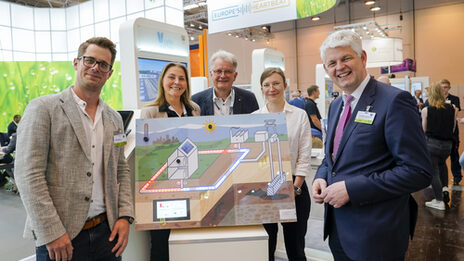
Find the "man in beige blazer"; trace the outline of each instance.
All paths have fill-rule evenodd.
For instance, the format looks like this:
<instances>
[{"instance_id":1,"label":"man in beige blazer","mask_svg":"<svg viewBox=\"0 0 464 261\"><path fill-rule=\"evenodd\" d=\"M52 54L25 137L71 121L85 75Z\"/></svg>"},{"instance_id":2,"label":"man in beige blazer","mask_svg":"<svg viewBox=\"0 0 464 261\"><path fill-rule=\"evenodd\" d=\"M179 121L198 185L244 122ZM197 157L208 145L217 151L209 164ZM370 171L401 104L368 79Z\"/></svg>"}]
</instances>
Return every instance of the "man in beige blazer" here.
<instances>
[{"instance_id":1,"label":"man in beige blazer","mask_svg":"<svg viewBox=\"0 0 464 261\"><path fill-rule=\"evenodd\" d=\"M129 168L124 155L124 136L122 120L118 113L105 104L99 97L103 86L112 73L112 65L115 59L116 51L114 43L106 38L91 38L80 45L77 57L73 62L76 73L75 84L59 94L49 95L32 100L27 107L18 129L15 175L17 183L27 214L24 236L36 240L36 260L120 260L128 241L129 227L133 220L133 211Z\"/></svg>"}]
</instances>

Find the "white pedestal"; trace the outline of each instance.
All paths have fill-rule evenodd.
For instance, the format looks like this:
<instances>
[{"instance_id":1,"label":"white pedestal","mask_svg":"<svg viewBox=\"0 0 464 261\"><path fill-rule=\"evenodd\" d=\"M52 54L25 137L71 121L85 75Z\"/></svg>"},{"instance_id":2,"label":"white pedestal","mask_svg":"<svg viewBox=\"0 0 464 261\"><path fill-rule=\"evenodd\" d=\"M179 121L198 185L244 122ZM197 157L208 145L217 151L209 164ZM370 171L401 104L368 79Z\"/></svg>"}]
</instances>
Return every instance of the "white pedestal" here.
<instances>
[{"instance_id":1,"label":"white pedestal","mask_svg":"<svg viewBox=\"0 0 464 261\"><path fill-rule=\"evenodd\" d=\"M184 229L176 230L171 230L169 245L170 261L206 261L210 260L233 261L268 261L268 236L262 225L255 226L227 227L205 228Z\"/></svg>"}]
</instances>

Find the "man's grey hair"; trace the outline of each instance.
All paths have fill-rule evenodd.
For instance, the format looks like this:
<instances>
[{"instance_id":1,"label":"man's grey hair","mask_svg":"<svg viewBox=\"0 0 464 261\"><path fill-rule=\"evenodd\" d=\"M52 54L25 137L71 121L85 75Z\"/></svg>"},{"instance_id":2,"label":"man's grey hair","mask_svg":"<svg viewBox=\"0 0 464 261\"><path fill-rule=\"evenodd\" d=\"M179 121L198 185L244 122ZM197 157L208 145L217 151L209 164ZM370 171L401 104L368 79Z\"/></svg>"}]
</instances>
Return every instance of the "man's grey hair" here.
<instances>
[{"instance_id":1,"label":"man's grey hair","mask_svg":"<svg viewBox=\"0 0 464 261\"><path fill-rule=\"evenodd\" d=\"M327 49L332 48L348 46L352 48L354 52L356 52L361 58L363 49L362 48L362 41L359 35L351 30L341 30L335 32L328 36L322 44L320 48L320 53L322 61L325 63L325 54Z\"/></svg>"},{"instance_id":2,"label":"man's grey hair","mask_svg":"<svg viewBox=\"0 0 464 261\"><path fill-rule=\"evenodd\" d=\"M214 69L213 68L214 62L216 59L221 59L227 62L228 62L232 63L235 71L236 71L237 67L237 59L235 55L231 53L224 50L219 50L213 54L210 60L210 70Z\"/></svg>"}]
</instances>

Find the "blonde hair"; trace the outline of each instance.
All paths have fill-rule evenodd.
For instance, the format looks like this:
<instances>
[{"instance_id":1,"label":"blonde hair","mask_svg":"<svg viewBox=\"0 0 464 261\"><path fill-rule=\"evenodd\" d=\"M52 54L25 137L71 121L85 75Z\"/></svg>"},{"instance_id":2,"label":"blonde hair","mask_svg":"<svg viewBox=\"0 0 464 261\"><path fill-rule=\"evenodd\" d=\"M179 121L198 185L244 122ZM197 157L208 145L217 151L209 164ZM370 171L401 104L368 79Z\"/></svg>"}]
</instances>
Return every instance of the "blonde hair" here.
<instances>
[{"instance_id":1,"label":"blonde hair","mask_svg":"<svg viewBox=\"0 0 464 261\"><path fill-rule=\"evenodd\" d=\"M166 99L164 90L163 85L163 80L166 75L167 71L172 67L176 67L180 68L184 71L185 75L186 83L186 88L184 92L181 96L180 99L183 104L191 107L190 92L190 84L188 72L187 68L182 64L178 63L171 62L166 65L163 69L161 74L158 80L158 95L154 102L148 106L161 106L166 103Z\"/></svg>"},{"instance_id":2,"label":"blonde hair","mask_svg":"<svg viewBox=\"0 0 464 261\"><path fill-rule=\"evenodd\" d=\"M427 88L429 105L440 109L445 108L445 100L443 88L441 87L440 83L433 83Z\"/></svg>"}]
</instances>

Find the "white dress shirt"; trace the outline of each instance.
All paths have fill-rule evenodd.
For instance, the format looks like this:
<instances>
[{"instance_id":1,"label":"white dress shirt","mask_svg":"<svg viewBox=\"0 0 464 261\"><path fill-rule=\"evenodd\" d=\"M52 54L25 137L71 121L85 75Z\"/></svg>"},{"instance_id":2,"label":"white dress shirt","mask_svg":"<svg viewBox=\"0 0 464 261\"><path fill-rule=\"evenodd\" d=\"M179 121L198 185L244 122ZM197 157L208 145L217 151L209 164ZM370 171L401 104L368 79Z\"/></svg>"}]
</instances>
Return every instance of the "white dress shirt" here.
<instances>
[{"instance_id":1,"label":"white dress shirt","mask_svg":"<svg viewBox=\"0 0 464 261\"><path fill-rule=\"evenodd\" d=\"M104 199L103 170L103 149L104 129L102 115L103 105L102 107L103 102L100 98L98 105L94 122L85 110L87 103L79 98L72 89L73 96L79 108L79 113L81 117L91 154L92 166L92 174L93 180L92 197L88 214L89 219L90 218L94 217L106 211Z\"/></svg>"},{"instance_id":2,"label":"white dress shirt","mask_svg":"<svg viewBox=\"0 0 464 261\"><path fill-rule=\"evenodd\" d=\"M368 74L358 87L351 95L353 98L350 103L352 111L353 112L354 111L359 100L370 79L370 75ZM346 98L348 94L347 95L344 91L342 95L343 102L343 106L342 110L343 112L345 101L346 103ZM361 111L366 109L364 108L360 108ZM340 113L339 117L341 117L342 113Z\"/></svg>"},{"instance_id":3,"label":"white dress shirt","mask_svg":"<svg viewBox=\"0 0 464 261\"><path fill-rule=\"evenodd\" d=\"M291 164L292 174L295 176L308 176L310 173L310 169L312 142L311 130L309 121L306 111L285 102L284 109L286 119L287 129L290 151ZM270 113L267 108L267 106L265 106L252 113Z\"/></svg>"},{"instance_id":4,"label":"white dress shirt","mask_svg":"<svg viewBox=\"0 0 464 261\"><path fill-rule=\"evenodd\" d=\"M226 115L232 115L233 113L233 108L235 96L235 93L233 87L228 97L224 100L221 98L217 97L214 90L213 89L213 94L214 114L215 116Z\"/></svg>"}]
</instances>

